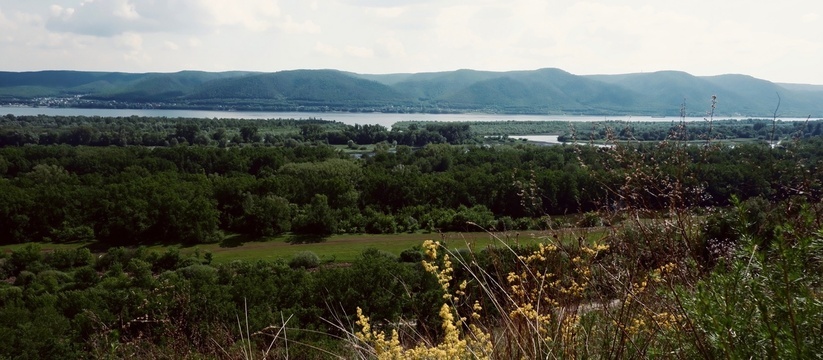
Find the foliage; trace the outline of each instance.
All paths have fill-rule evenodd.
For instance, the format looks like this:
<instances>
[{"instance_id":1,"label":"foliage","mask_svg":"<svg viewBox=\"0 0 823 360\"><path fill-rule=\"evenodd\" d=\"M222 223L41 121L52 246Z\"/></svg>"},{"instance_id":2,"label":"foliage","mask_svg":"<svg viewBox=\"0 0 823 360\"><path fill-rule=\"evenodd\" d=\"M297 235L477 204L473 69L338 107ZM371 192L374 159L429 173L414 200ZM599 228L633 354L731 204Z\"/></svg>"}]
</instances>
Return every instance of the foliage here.
<instances>
[{"instance_id":1,"label":"foliage","mask_svg":"<svg viewBox=\"0 0 823 360\"><path fill-rule=\"evenodd\" d=\"M218 109L222 110L273 111L435 113L479 112L517 114L585 114L599 116L606 114L643 114L677 116L677 106L683 98L698 99L713 91L719 91L727 114L770 114L776 91L792 99L792 114L820 113L820 94L808 87L780 85L742 75L699 77L675 71L617 75L598 75L578 76L559 69L545 68L529 71L496 72L465 70L431 73L375 75L356 74L332 70L294 70L269 73L241 72L193 72L133 74L70 71L0 72L0 101L16 104L86 108L105 108ZM700 111L689 110L690 114L703 115Z\"/></svg>"},{"instance_id":2,"label":"foliage","mask_svg":"<svg viewBox=\"0 0 823 360\"><path fill-rule=\"evenodd\" d=\"M697 341L686 351L705 352L712 356L795 358L815 357L823 345L820 339L823 332L819 325L823 319L823 303L819 298L822 282L820 275L823 268L823 236L808 204L796 204L802 207L795 218L783 224L772 222L774 238L765 249L763 235L750 230L745 216L736 216L735 228L740 233L738 250L705 279L700 281L693 292L687 293L681 289L686 314L694 323ZM743 204L738 204L738 214L744 215Z\"/></svg>"},{"instance_id":3,"label":"foliage","mask_svg":"<svg viewBox=\"0 0 823 360\"><path fill-rule=\"evenodd\" d=\"M320 265L320 258L314 253L310 251L302 251L293 255L293 256L289 262L289 266L293 268L302 268L306 269L315 268Z\"/></svg>"},{"instance_id":4,"label":"foliage","mask_svg":"<svg viewBox=\"0 0 823 360\"><path fill-rule=\"evenodd\" d=\"M616 145L607 149L582 146L488 146L429 144L417 149L384 143L370 157L354 158L323 143L241 146L178 145L165 147L36 145L0 147L0 242L26 243L0 260L0 332L6 340L0 347L0 357L39 358L74 357L235 357L262 354L282 357L425 356L510 358L765 357L812 357L821 352L821 266L821 158L821 139L800 137L778 148L756 143L725 146L708 137L700 147L691 145L681 123L664 141L656 144L620 141L608 130L604 136ZM139 245L216 243L225 235L249 240L292 232L292 239L322 238L338 232L473 231L496 228L520 231L488 234L499 246L453 251L453 243L427 242L396 257L371 248L349 263L322 263L315 253L300 253L288 261L235 261L221 265L171 246L157 253ZM209 125L160 121L178 142L195 143ZM467 142L463 126L414 130L452 134L452 141ZM44 252L38 241L74 243L79 249ZM529 229L544 228L547 235L534 244L524 243ZM322 131L308 126L296 136L322 141ZM384 128L359 128L354 134L379 139ZM74 134L76 141L94 143L88 128ZM256 142L253 129L246 129L248 140Z\"/></svg>"}]
</instances>

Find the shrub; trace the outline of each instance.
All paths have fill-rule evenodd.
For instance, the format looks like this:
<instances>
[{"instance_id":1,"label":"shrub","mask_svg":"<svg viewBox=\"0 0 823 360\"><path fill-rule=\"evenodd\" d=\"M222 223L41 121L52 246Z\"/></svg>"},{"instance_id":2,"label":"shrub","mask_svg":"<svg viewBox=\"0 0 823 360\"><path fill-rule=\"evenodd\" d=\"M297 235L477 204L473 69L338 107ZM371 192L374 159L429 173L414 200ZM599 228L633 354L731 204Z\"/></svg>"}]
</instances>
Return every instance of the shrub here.
<instances>
[{"instance_id":1,"label":"shrub","mask_svg":"<svg viewBox=\"0 0 823 360\"><path fill-rule=\"evenodd\" d=\"M823 348L823 303L819 299L823 278L823 233L816 229L810 211L806 208L798 213L799 223L767 223L774 231L770 249L761 248L763 234L746 222L739 223L735 228L743 244L726 266L718 267L706 278L699 281L693 292L683 288L678 290L678 296L684 300L685 317L693 321L697 330L686 353L723 357L742 358L809 358L817 356ZM738 214L748 213L745 205L737 204Z\"/></svg>"},{"instance_id":2,"label":"shrub","mask_svg":"<svg viewBox=\"0 0 823 360\"><path fill-rule=\"evenodd\" d=\"M309 251L301 251L294 254L291 259L288 263L289 267L294 268L302 268L307 269L314 268L318 267L320 263L320 259L318 255L313 252Z\"/></svg>"},{"instance_id":3,"label":"shrub","mask_svg":"<svg viewBox=\"0 0 823 360\"><path fill-rule=\"evenodd\" d=\"M373 234L392 234L397 232L397 224L394 216L377 212L373 212L367 217L366 221L365 232Z\"/></svg>"},{"instance_id":4,"label":"shrub","mask_svg":"<svg viewBox=\"0 0 823 360\"><path fill-rule=\"evenodd\" d=\"M80 249L66 250L58 249L44 256L44 263L56 269L64 270L76 267L85 266L91 264L92 260L92 253L86 248L78 248Z\"/></svg>"},{"instance_id":5,"label":"shrub","mask_svg":"<svg viewBox=\"0 0 823 360\"><path fill-rule=\"evenodd\" d=\"M39 272L44 266L43 261L42 249L39 244L31 243L18 250L13 251L8 260L12 270L12 275L19 273L20 271L27 270L34 272Z\"/></svg>"},{"instance_id":6,"label":"shrub","mask_svg":"<svg viewBox=\"0 0 823 360\"><path fill-rule=\"evenodd\" d=\"M413 248L404 250L400 253L399 260L402 262L407 262L414 263L419 262L423 260L423 254L421 250L417 247Z\"/></svg>"},{"instance_id":7,"label":"shrub","mask_svg":"<svg viewBox=\"0 0 823 360\"><path fill-rule=\"evenodd\" d=\"M596 227L603 226L604 222L598 213L594 212L588 212L582 215L584 216L579 220L577 225L580 227Z\"/></svg>"}]
</instances>

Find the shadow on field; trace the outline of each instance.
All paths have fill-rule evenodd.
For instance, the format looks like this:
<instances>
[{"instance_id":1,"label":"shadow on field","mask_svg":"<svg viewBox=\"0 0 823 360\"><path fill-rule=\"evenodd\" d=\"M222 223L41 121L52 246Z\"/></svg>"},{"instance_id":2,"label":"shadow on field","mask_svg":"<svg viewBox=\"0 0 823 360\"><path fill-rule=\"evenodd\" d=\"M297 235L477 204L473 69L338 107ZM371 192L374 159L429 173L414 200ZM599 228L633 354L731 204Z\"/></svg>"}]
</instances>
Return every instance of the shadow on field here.
<instances>
[{"instance_id":1,"label":"shadow on field","mask_svg":"<svg viewBox=\"0 0 823 360\"><path fill-rule=\"evenodd\" d=\"M288 237L286 241L291 244L304 244L319 243L325 241L327 238L327 236L308 234L295 234Z\"/></svg>"},{"instance_id":2,"label":"shadow on field","mask_svg":"<svg viewBox=\"0 0 823 360\"><path fill-rule=\"evenodd\" d=\"M227 236L221 241L219 246L222 248L230 248L243 246L247 242L258 240L246 235L236 234Z\"/></svg>"}]
</instances>

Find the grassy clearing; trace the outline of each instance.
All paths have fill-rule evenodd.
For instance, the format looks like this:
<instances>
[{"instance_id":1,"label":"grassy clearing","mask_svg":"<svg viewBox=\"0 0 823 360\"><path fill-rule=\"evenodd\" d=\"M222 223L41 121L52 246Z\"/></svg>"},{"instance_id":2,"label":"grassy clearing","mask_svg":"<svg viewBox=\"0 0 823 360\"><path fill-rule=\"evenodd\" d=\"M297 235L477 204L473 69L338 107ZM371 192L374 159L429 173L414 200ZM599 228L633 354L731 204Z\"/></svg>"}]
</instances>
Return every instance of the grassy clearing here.
<instances>
[{"instance_id":1,"label":"grassy clearing","mask_svg":"<svg viewBox=\"0 0 823 360\"><path fill-rule=\"evenodd\" d=\"M38 244L43 252L52 252L58 250L71 250L92 245L91 243L39 243ZM18 244L4 245L0 246L0 253L5 254L13 253L11 252L21 250L32 243L22 243Z\"/></svg>"},{"instance_id":2,"label":"grassy clearing","mask_svg":"<svg viewBox=\"0 0 823 360\"><path fill-rule=\"evenodd\" d=\"M266 260L271 261L280 259L287 260L299 251L311 251L318 255L322 261L350 262L355 260L365 249L372 248L398 255L403 251L420 245L427 239L438 240L451 250L471 248L477 250L494 245L501 245L501 241L509 245L517 244L526 245L536 243L549 236L549 232L537 231L487 233L483 232L443 233L383 234L379 235L365 234L357 234L335 235L321 242L296 244L289 243L289 236L272 237L264 241L239 241L233 246L225 246L225 242L221 244L203 244L181 248L181 253L185 255L212 253L214 264L225 263L237 260L248 261ZM95 248L93 243L74 243L68 244L40 243L43 251L67 250L83 247ZM21 249L28 244L0 245L0 252L7 253ZM163 252L173 246L167 245L153 245L147 247L150 251ZM586 237L591 240L602 236L604 231L586 231ZM573 232L579 236L578 231Z\"/></svg>"},{"instance_id":3,"label":"grassy clearing","mask_svg":"<svg viewBox=\"0 0 823 360\"><path fill-rule=\"evenodd\" d=\"M423 234L419 233L409 234L386 234L377 235L367 234L335 235L321 242L313 243L294 244L287 242L288 237L277 237L261 242L248 242L236 247L222 247L218 244L199 245L195 247L182 249L182 253L190 254L196 251L213 253L214 263L224 263L236 260L247 260L245 261L288 259L300 251L311 251L318 255L324 261L349 262L355 260L365 249L372 248L398 255L403 251L421 245L425 239L441 240L451 249L464 249L470 247L477 249L500 243L491 234L482 232L465 233ZM509 243L534 243L547 234L535 232L518 236L514 234L501 233L495 234ZM162 251L168 246L156 246L149 249Z\"/></svg>"}]
</instances>

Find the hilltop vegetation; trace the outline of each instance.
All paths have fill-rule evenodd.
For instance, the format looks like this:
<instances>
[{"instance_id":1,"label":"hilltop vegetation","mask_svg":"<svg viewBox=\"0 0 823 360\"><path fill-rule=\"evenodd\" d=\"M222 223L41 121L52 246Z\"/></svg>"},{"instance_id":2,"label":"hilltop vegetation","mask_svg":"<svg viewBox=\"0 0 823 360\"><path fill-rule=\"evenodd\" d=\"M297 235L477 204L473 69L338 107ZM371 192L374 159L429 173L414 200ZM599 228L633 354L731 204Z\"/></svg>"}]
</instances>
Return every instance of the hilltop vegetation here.
<instances>
[{"instance_id":1,"label":"hilltop vegetation","mask_svg":"<svg viewBox=\"0 0 823 360\"><path fill-rule=\"evenodd\" d=\"M327 121L6 116L0 118L0 244L15 244L14 250L0 255L0 357L27 359L100 358L464 358L501 359L524 358L811 358L823 350L821 287L823 270L823 149L819 122L782 123L758 120L710 123L605 124L606 148L574 145L540 146L482 136L552 131L562 123L403 123L390 131L382 126L351 126ZM236 247L238 241L287 241L321 246L330 234L393 234L402 232L421 241L395 254L368 248L346 264L304 250L287 259L218 261L197 245ZM440 232L474 231L487 229L496 246L455 250L450 244L422 240L442 237ZM728 145L718 135L766 136L775 133L781 145L756 140ZM666 133L662 141L635 141L641 133L652 137ZM61 246L44 253L40 243ZM165 244L163 251L147 250ZM175 245L192 246L184 252Z\"/></svg>"},{"instance_id":2,"label":"hilltop vegetation","mask_svg":"<svg viewBox=\"0 0 823 360\"><path fill-rule=\"evenodd\" d=\"M63 71L49 71L22 73L0 72L0 102L45 106L144 108L217 109L288 111L343 111L422 112L439 113L480 111L494 113L531 114L584 114L595 115L618 114L679 116L681 103L687 101L686 115L701 116L706 112L702 106L692 107L714 93L724 102L719 115L771 116L780 96L782 100L781 115L799 117L823 115L823 93L819 87L790 84L777 84L743 75L728 75L701 77L674 71L618 75L574 75L559 69L548 68L530 71L493 72L468 70L412 74L366 75L330 70L298 70L269 73L237 72L214 73L187 71L175 73L155 73L139 74Z\"/></svg>"},{"instance_id":3,"label":"hilltop vegetation","mask_svg":"<svg viewBox=\"0 0 823 360\"><path fill-rule=\"evenodd\" d=\"M604 190L618 187L619 179L610 175L608 153L591 147L527 145L504 137L510 133L551 132L569 127L562 123L495 122L491 123L400 123L390 131L379 125L352 126L321 120L265 120L64 117L6 115L0 122L0 244L34 241L97 241L111 245L220 242L224 234L239 233L258 238L288 233L317 238L337 233L386 233L426 231L467 231L469 221L485 229L542 229L541 216L591 212L603 206ZM701 160L701 146L683 150L692 162L664 170L668 177L679 171L692 172L706 192L702 206L727 205L731 194L740 198L785 196L775 184L796 173L791 161L782 157L783 150L769 151L767 140L780 140L784 145L802 141L792 151L810 161L820 158L821 122L768 122L760 120L692 124L668 123L630 124L612 123L559 137L634 143L639 151L655 153L654 142L642 143L636 139L653 141L673 139L720 145L720 139L749 138L749 142L720 148L709 161ZM525 204L522 195L533 187L540 188L539 195ZM776 171L766 172L760 165L765 162L774 164Z\"/></svg>"}]
</instances>

